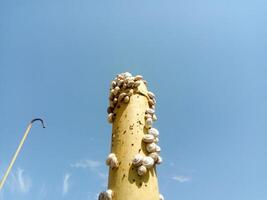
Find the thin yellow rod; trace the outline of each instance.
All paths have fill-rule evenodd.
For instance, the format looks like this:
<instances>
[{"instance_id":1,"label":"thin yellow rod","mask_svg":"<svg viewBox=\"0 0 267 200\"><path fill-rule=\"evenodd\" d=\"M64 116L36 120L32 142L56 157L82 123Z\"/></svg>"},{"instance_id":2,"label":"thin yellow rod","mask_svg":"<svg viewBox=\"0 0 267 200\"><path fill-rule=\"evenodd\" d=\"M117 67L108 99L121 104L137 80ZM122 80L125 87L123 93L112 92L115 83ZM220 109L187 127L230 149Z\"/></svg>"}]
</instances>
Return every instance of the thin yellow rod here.
<instances>
[{"instance_id":1,"label":"thin yellow rod","mask_svg":"<svg viewBox=\"0 0 267 200\"><path fill-rule=\"evenodd\" d=\"M38 118L39 119L35 119L31 121L27 128L19 145L9 165L5 173L3 178L0 182L0 191L1 191L11 170L17 158L17 156L18 156L25 141L28 135L34 121L39 120L40 120L43 126L43 128L45 128L43 122L43 120L42 120Z\"/></svg>"}]
</instances>

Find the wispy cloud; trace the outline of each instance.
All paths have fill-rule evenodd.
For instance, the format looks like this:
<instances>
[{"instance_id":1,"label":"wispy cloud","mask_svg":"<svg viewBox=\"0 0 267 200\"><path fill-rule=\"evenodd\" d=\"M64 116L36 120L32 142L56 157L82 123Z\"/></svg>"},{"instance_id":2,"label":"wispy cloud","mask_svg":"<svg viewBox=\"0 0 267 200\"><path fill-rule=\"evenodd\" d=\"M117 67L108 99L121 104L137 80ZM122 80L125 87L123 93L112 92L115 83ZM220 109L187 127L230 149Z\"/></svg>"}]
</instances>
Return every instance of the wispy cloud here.
<instances>
[{"instance_id":1,"label":"wispy cloud","mask_svg":"<svg viewBox=\"0 0 267 200\"><path fill-rule=\"evenodd\" d=\"M100 165L101 167L101 162L93 160L87 159L88 160L83 160L75 163L70 165L72 166L70 167L77 168L90 168L88 169L93 170L99 167Z\"/></svg>"},{"instance_id":2,"label":"wispy cloud","mask_svg":"<svg viewBox=\"0 0 267 200\"><path fill-rule=\"evenodd\" d=\"M180 175L178 176L173 176L172 179L181 183L187 182L191 181L191 177L187 176Z\"/></svg>"},{"instance_id":3,"label":"wispy cloud","mask_svg":"<svg viewBox=\"0 0 267 200\"><path fill-rule=\"evenodd\" d=\"M62 190L62 194L63 196L67 194L69 190L70 184L70 173L69 175L68 173L64 175L63 184Z\"/></svg>"},{"instance_id":4,"label":"wispy cloud","mask_svg":"<svg viewBox=\"0 0 267 200\"><path fill-rule=\"evenodd\" d=\"M9 180L7 181L7 185L11 191L16 191L25 194L29 192L31 188L32 184L32 181L29 175L25 174L23 169L19 168L14 172L16 173L11 173L10 176Z\"/></svg>"}]
</instances>

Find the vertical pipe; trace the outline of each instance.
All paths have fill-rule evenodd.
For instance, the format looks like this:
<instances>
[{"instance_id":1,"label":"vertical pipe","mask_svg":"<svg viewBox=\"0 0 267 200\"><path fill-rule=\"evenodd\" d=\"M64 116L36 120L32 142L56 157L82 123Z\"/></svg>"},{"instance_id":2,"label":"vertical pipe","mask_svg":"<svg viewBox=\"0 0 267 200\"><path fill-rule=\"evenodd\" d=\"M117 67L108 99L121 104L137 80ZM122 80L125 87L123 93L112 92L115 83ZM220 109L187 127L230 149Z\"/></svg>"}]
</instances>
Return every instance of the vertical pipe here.
<instances>
[{"instance_id":1,"label":"vertical pipe","mask_svg":"<svg viewBox=\"0 0 267 200\"><path fill-rule=\"evenodd\" d=\"M145 126L145 118L146 110L150 107L148 103L149 99L147 87L143 81L140 81L140 85L136 88L131 96L128 103L118 102L113 111L114 118L112 127L111 148L111 152L115 154L118 162L118 167L110 168L109 172L108 187L112 192L113 194L112 200L159 200L159 193L157 175L155 165L151 168L142 176L138 175L137 171L137 167L132 164L132 160L137 153L145 157L149 154L146 149L146 144L142 140L145 134L147 134L148 130ZM127 93L122 86L122 91L119 93Z\"/></svg>"}]
</instances>

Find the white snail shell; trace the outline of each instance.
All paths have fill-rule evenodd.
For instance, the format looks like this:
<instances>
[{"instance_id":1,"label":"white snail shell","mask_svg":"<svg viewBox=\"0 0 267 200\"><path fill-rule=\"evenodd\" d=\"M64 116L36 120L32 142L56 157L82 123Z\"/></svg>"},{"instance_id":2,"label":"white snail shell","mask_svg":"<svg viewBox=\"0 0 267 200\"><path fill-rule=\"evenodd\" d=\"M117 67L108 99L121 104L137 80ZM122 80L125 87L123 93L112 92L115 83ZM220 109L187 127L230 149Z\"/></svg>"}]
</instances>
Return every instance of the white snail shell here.
<instances>
[{"instance_id":1,"label":"white snail shell","mask_svg":"<svg viewBox=\"0 0 267 200\"><path fill-rule=\"evenodd\" d=\"M129 77L132 77L132 74L128 72L125 72L121 74L126 78Z\"/></svg>"},{"instance_id":2,"label":"white snail shell","mask_svg":"<svg viewBox=\"0 0 267 200\"><path fill-rule=\"evenodd\" d=\"M121 101L122 101L127 94L125 93L121 93L118 98L119 103Z\"/></svg>"},{"instance_id":3,"label":"white snail shell","mask_svg":"<svg viewBox=\"0 0 267 200\"><path fill-rule=\"evenodd\" d=\"M153 167L154 165L154 159L148 156L149 157L144 157L143 164L147 169L149 169Z\"/></svg>"},{"instance_id":4,"label":"white snail shell","mask_svg":"<svg viewBox=\"0 0 267 200\"><path fill-rule=\"evenodd\" d=\"M145 114L145 119L152 118L152 115L148 114Z\"/></svg>"},{"instance_id":5,"label":"white snail shell","mask_svg":"<svg viewBox=\"0 0 267 200\"><path fill-rule=\"evenodd\" d=\"M155 94L153 92L149 91L148 92L148 96L152 99L156 98L155 97Z\"/></svg>"},{"instance_id":6,"label":"white snail shell","mask_svg":"<svg viewBox=\"0 0 267 200\"><path fill-rule=\"evenodd\" d=\"M145 126L147 129L151 128L153 123L153 122L152 118L148 118L147 120L146 118Z\"/></svg>"},{"instance_id":7,"label":"white snail shell","mask_svg":"<svg viewBox=\"0 0 267 200\"><path fill-rule=\"evenodd\" d=\"M161 150L160 145L159 147L156 143L156 152L160 152Z\"/></svg>"},{"instance_id":8,"label":"white snail shell","mask_svg":"<svg viewBox=\"0 0 267 200\"><path fill-rule=\"evenodd\" d=\"M154 143L150 143L146 145L146 148L149 153L155 152L156 150L156 144Z\"/></svg>"},{"instance_id":9,"label":"white snail shell","mask_svg":"<svg viewBox=\"0 0 267 200\"><path fill-rule=\"evenodd\" d=\"M108 114L108 122L111 123L112 123L114 119L114 115L115 114L112 113Z\"/></svg>"},{"instance_id":10,"label":"white snail shell","mask_svg":"<svg viewBox=\"0 0 267 200\"><path fill-rule=\"evenodd\" d=\"M160 164L164 161L163 160L161 156L158 156L158 158L156 162L156 164Z\"/></svg>"},{"instance_id":11,"label":"white snail shell","mask_svg":"<svg viewBox=\"0 0 267 200\"><path fill-rule=\"evenodd\" d=\"M157 162L159 154L158 156L158 153L154 152L153 152L148 155L148 156L152 158L153 158L154 162Z\"/></svg>"},{"instance_id":12,"label":"white snail shell","mask_svg":"<svg viewBox=\"0 0 267 200\"><path fill-rule=\"evenodd\" d=\"M157 136L154 140L154 143L158 144L157 143L159 142L159 138Z\"/></svg>"},{"instance_id":13,"label":"white snail shell","mask_svg":"<svg viewBox=\"0 0 267 200\"><path fill-rule=\"evenodd\" d=\"M152 118L154 122L155 120L156 122L157 118L156 113L155 115L154 113Z\"/></svg>"},{"instance_id":14,"label":"white snail shell","mask_svg":"<svg viewBox=\"0 0 267 200\"><path fill-rule=\"evenodd\" d=\"M164 198L162 194L159 195L159 200L164 200Z\"/></svg>"},{"instance_id":15,"label":"white snail shell","mask_svg":"<svg viewBox=\"0 0 267 200\"><path fill-rule=\"evenodd\" d=\"M146 175L147 169L145 166L142 165L138 167L137 172L139 176L143 176L145 173Z\"/></svg>"},{"instance_id":16,"label":"white snail shell","mask_svg":"<svg viewBox=\"0 0 267 200\"><path fill-rule=\"evenodd\" d=\"M150 108L149 107L146 111L146 113L148 113L152 115L155 113L155 110Z\"/></svg>"},{"instance_id":17,"label":"white snail shell","mask_svg":"<svg viewBox=\"0 0 267 200\"><path fill-rule=\"evenodd\" d=\"M134 78L135 81L142 80L143 78L144 77L140 75L136 75Z\"/></svg>"},{"instance_id":18,"label":"white snail shell","mask_svg":"<svg viewBox=\"0 0 267 200\"><path fill-rule=\"evenodd\" d=\"M136 154L133 159L132 162L134 166L139 166L143 164L143 159L144 159L143 155L140 154Z\"/></svg>"},{"instance_id":19,"label":"white snail shell","mask_svg":"<svg viewBox=\"0 0 267 200\"><path fill-rule=\"evenodd\" d=\"M130 99L129 96L125 96L123 100L125 102L123 103L128 103Z\"/></svg>"},{"instance_id":20,"label":"white snail shell","mask_svg":"<svg viewBox=\"0 0 267 200\"><path fill-rule=\"evenodd\" d=\"M107 161L106 159L106 164L112 168L117 168L119 165L116 155L114 153L110 153L108 156Z\"/></svg>"},{"instance_id":21,"label":"white snail shell","mask_svg":"<svg viewBox=\"0 0 267 200\"><path fill-rule=\"evenodd\" d=\"M113 196L113 191L109 189L106 191L106 193L107 197L111 200Z\"/></svg>"},{"instance_id":22,"label":"white snail shell","mask_svg":"<svg viewBox=\"0 0 267 200\"><path fill-rule=\"evenodd\" d=\"M154 137L158 137L159 135L159 131L155 128L151 128L148 130L148 134L154 135Z\"/></svg>"},{"instance_id":23,"label":"white snail shell","mask_svg":"<svg viewBox=\"0 0 267 200\"><path fill-rule=\"evenodd\" d=\"M142 140L144 141L142 142L149 143L153 143L155 138L154 136L149 134L146 134L144 135Z\"/></svg>"}]
</instances>

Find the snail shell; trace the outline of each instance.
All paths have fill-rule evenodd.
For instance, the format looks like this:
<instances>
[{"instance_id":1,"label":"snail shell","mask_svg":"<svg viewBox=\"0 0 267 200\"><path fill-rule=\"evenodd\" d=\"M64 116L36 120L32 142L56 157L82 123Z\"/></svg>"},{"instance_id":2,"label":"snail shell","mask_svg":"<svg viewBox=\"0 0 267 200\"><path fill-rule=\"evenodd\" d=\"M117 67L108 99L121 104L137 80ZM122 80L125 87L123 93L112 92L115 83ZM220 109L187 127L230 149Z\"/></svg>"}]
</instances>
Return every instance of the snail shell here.
<instances>
[{"instance_id":1,"label":"snail shell","mask_svg":"<svg viewBox=\"0 0 267 200\"><path fill-rule=\"evenodd\" d=\"M109 199L110 200L112 200L113 195L113 191L110 189L109 188L106 192L106 194Z\"/></svg>"},{"instance_id":2,"label":"snail shell","mask_svg":"<svg viewBox=\"0 0 267 200\"><path fill-rule=\"evenodd\" d=\"M153 122L152 118L147 118L145 123L145 127L148 129L152 127Z\"/></svg>"},{"instance_id":3,"label":"snail shell","mask_svg":"<svg viewBox=\"0 0 267 200\"><path fill-rule=\"evenodd\" d=\"M154 122L155 120L156 122L157 118L156 113L155 115L154 113L152 118Z\"/></svg>"},{"instance_id":4,"label":"snail shell","mask_svg":"<svg viewBox=\"0 0 267 200\"><path fill-rule=\"evenodd\" d=\"M113 94L116 96L120 90L120 87L116 86L114 89Z\"/></svg>"},{"instance_id":5,"label":"snail shell","mask_svg":"<svg viewBox=\"0 0 267 200\"><path fill-rule=\"evenodd\" d=\"M112 123L114 119L114 115L115 114L112 113L108 114L108 122L111 123Z\"/></svg>"},{"instance_id":6,"label":"snail shell","mask_svg":"<svg viewBox=\"0 0 267 200\"><path fill-rule=\"evenodd\" d=\"M161 156L158 156L158 158L156 162L156 164L160 164L164 161L163 160Z\"/></svg>"},{"instance_id":7,"label":"snail shell","mask_svg":"<svg viewBox=\"0 0 267 200\"><path fill-rule=\"evenodd\" d=\"M123 92L123 93L120 94L118 98L118 102L121 102L127 94Z\"/></svg>"},{"instance_id":8,"label":"snail shell","mask_svg":"<svg viewBox=\"0 0 267 200\"><path fill-rule=\"evenodd\" d=\"M145 114L145 119L152 118L152 115L148 114Z\"/></svg>"},{"instance_id":9,"label":"snail shell","mask_svg":"<svg viewBox=\"0 0 267 200\"><path fill-rule=\"evenodd\" d=\"M112 154L109 154L108 159L107 157L106 164L108 165L112 168L117 168L119 165L116 155L114 153L110 153Z\"/></svg>"},{"instance_id":10,"label":"snail shell","mask_svg":"<svg viewBox=\"0 0 267 200\"><path fill-rule=\"evenodd\" d=\"M159 131L155 128L151 128L148 130L148 134L154 135L154 137L158 137L159 135Z\"/></svg>"},{"instance_id":11,"label":"snail shell","mask_svg":"<svg viewBox=\"0 0 267 200\"><path fill-rule=\"evenodd\" d=\"M113 100L113 105L116 105L118 101L117 97L116 99L115 97Z\"/></svg>"},{"instance_id":12,"label":"snail shell","mask_svg":"<svg viewBox=\"0 0 267 200\"><path fill-rule=\"evenodd\" d=\"M111 87L113 88L116 87L117 84L116 81L113 80L111 83Z\"/></svg>"},{"instance_id":13,"label":"snail shell","mask_svg":"<svg viewBox=\"0 0 267 200\"><path fill-rule=\"evenodd\" d=\"M164 200L164 198L162 194L159 194L159 200Z\"/></svg>"},{"instance_id":14,"label":"snail shell","mask_svg":"<svg viewBox=\"0 0 267 200\"><path fill-rule=\"evenodd\" d=\"M133 159L132 162L132 163L134 166L138 166L142 165L143 161L143 157L144 159L143 155L139 154L136 154Z\"/></svg>"},{"instance_id":15,"label":"snail shell","mask_svg":"<svg viewBox=\"0 0 267 200\"><path fill-rule=\"evenodd\" d=\"M135 82L132 80L130 80L127 85L128 88L132 88L134 86Z\"/></svg>"},{"instance_id":16,"label":"snail shell","mask_svg":"<svg viewBox=\"0 0 267 200\"><path fill-rule=\"evenodd\" d=\"M130 77L132 77L132 74L128 72L126 72L122 74L125 78Z\"/></svg>"},{"instance_id":17,"label":"snail shell","mask_svg":"<svg viewBox=\"0 0 267 200\"><path fill-rule=\"evenodd\" d=\"M123 81L122 79L118 81L118 85L119 87L123 85L124 81L124 79Z\"/></svg>"},{"instance_id":18,"label":"snail shell","mask_svg":"<svg viewBox=\"0 0 267 200\"><path fill-rule=\"evenodd\" d=\"M157 143L159 142L159 138L157 136L154 140L154 143L158 144Z\"/></svg>"},{"instance_id":19,"label":"snail shell","mask_svg":"<svg viewBox=\"0 0 267 200\"><path fill-rule=\"evenodd\" d=\"M106 193L107 192L101 192L98 197L98 200L107 200Z\"/></svg>"},{"instance_id":20,"label":"snail shell","mask_svg":"<svg viewBox=\"0 0 267 200\"><path fill-rule=\"evenodd\" d=\"M129 96L125 96L123 100L125 102L123 103L128 103L130 99Z\"/></svg>"},{"instance_id":21,"label":"snail shell","mask_svg":"<svg viewBox=\"0 0 267 200\"><path fill-rule=\"evenodd\" d=\"M146 175L147 169L145 166L142 165L138 167L137 172L139 176L143 176L145 173Z\"/></svg>"},{"instance_id":22,"label":"snail shell","mask_svg":"<svg viewBox=\"0 0 267 200\"><path fill-rule=\"evenodd\" d=\"M134 77L134 81L138 81L143 79L143 76L139 75L137 75Z\"/></svg>"},{"instance_id":23,"label":"snail shell","mask_svg":"<svg viewBox=\"0 0 267 200\"><path fill-rule=\"evenodd\" d=\"M153 92L149 91L148 91L147 95L148 93L148 95L151 99L155 99L155 94Z\"/></svg>"},{"instance_id":24,"label":"snail shell","mask_svg":"<svg viewBox=\"0 0 267 200\"><path fill-rule=\"evenodd\" d=\"M122 86L122 89L126 89L127 88L127 84L125 82Z\"/></svg>"},{"instance_id":25,"label":"snail shell","mask_svg":"<svg viewBox=\"0 0 267 200\"><path fill-rule=\"evenodd\" d=\"M159 147L156 143L156 152L160 152L161 150L160 145Z\"/></svg>"},{"instance_id":26,"label":"snail shell","mask_svg":"<svg viewBox=\"0 0 267 200\"><path fill-rule=\"evenodd\" d=\"M149 153L155 152L156 150L156 144L154 143L150 143L146 145L146 148Z\"/></svg>"},{"instance_id":27,"label":"snail shell","mask_svg":"<svg viewBox=\"0 0 267 200\"><path fill-rule=\"evenodd\" d=\"M155 138L153 135L147 134L145 135L144 135L142 140L144 141L142 142L149 143L153 143Z\"/></svg>"},{"instance_id":28,"label":"snail shell","mask_svg":"<svg viewBox=\"0 0 267 200\"><path fill-rule=\"evenodd\" d=\"M117 80L118 78L119 80L124 78L125 77L121 74L118 74L117 76Z\"/></svg>"},{"instance_id":29,"label":"snail shell","mask_svg":"<svg viewBox=\"0 0 267 200\"><path fill-rule=\"evenodd\" d=\"M149 99L148 102L150 107L156 104L155 103L152 99L151 99Z\"/></svg>"},{"instance_id":30,"label":"snail shell","mask_svg":"<svg viewBox=\"0 0 267 200\"><path fill-rule=\"evenodd\" d=\"M154 162L157 162L159 154L158 156L158 153L154 152L152 154L151 152L148 156L152 158L153 158Z\"/></svg>"},{"instance_id":31,"label":"snail shell","mask_svg":"<svg viewBox=\"0 0 267 200\"><path fill-rule=\"evenodd\" d=\"M143 165L148 169L152 168L154 165L154 159L150 157L145 157L143 161Z\"/></svg>"},{"instance_id":32,"label":"snail shell","mask_svg":"<svg viewBox=\"0 0 267 200\"><path fill-rule=\"evenodd\" d=\"M146 113L153 115L155 112L155 110L154 109L148 108L146 111Z\"/></svg>"}]
</instances>

